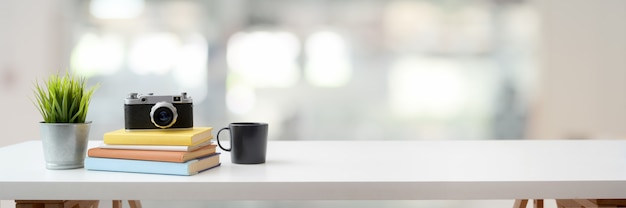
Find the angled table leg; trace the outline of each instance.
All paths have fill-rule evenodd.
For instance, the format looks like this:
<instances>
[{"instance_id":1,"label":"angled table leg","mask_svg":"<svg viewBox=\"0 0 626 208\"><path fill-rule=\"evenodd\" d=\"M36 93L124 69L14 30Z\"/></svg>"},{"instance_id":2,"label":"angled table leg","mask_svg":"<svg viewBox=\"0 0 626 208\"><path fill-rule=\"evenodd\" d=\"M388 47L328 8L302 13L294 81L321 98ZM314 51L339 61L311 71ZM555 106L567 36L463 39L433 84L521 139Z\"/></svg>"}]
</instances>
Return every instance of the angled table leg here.
<instances>
[{"instance_id":1,"label":"angled table leg","mask_svg":"<svg viewBox=\"0 0 626 208\"><path fill-rule=\"evenodd\" d=\"M142 208L141 204L139 200L128 200L128 202L130 206L130 208ZM115 208L122 208L122 200L113 200L113 204L112 207Z\"/></svg>"},{"instance_id":2,"label":"angled table leg","mask_svg":"<svg viewBox=\"0 0 626 208\"><path fill-rule=\"evenodd\" d=\"M131 208L142 208L141 204L139 200L130 200L128 201Z\"/></svg>"},{"instance_id":3,"label":"angled table leg","mask_svg":"<svg viewBox=\"0 0 626 208\"><path fill-rule=\"evenodd\" d=\"M516 199L514 203L513 208L526 208L528 201L528 199Z\"/></svg>"},{"instance_id":4,"label":"angled table leg","mask_svg":"<svg viewBox=\"0 0 626 208\"><path fill-rule=\"evenodd\" d=\"M528 199L516 199L514 203L513 208L526 208L528 203ZM543 208L544 200L542 199L534 199L533 202L533 207L536 208Z\"/></svg>"},{"instance_id":5,"label":"angled table leg","mask_svg":"<svg viewBox=\"0 0 626 208\"><path fill-rule=\"evenodd\" d=\"M112 203L112 208L122 208L122 200L113 200Z\"/></svg>"}]
</instances>

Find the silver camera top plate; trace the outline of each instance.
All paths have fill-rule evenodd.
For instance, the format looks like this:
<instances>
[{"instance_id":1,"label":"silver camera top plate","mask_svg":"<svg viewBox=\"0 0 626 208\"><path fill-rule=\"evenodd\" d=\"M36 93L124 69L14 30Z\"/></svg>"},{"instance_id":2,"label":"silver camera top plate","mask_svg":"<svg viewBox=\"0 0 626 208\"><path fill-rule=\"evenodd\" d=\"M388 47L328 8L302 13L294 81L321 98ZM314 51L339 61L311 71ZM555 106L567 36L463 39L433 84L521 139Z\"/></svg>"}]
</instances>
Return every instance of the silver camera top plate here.
<instances>
[{"instance_id":1,"label":"silver camera top plate","mask_svg":"<svg viewBox=\"0 0 626 208\"><path fill-rule=\"evenodd\" d=\"M178 103L192 103L192 97L188 96L186 92L184 92L179 95L154 95L153 93L149 93L145 95L136 93L129 93L128 97L125 100L125 104L129 105L136 104L155 104L159 102Z\"/></svg>"}]
</instances>

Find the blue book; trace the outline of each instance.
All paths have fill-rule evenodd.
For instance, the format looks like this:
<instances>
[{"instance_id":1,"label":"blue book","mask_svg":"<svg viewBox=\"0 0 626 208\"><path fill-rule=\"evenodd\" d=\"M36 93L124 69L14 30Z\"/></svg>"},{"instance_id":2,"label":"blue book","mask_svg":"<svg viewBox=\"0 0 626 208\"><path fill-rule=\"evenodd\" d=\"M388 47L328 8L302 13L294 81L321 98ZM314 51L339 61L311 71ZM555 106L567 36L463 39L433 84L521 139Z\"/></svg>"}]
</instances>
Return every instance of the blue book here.
<instances>
[{"instance_id":1,"label":"blue book","mask_svg":"<svg viewBox=\"0 0 626 208\"><path fill-rule=\"evenodd\" d=\"M106 171L125 172L174 175L194 175L206 170L216 167L220 165L219 158L219 152L208 156L192 160L182 163L139 160L120 159L110 158L105 158L87 157L85 160L85 169L90 170Z\"/></svg>"}]
</instances>

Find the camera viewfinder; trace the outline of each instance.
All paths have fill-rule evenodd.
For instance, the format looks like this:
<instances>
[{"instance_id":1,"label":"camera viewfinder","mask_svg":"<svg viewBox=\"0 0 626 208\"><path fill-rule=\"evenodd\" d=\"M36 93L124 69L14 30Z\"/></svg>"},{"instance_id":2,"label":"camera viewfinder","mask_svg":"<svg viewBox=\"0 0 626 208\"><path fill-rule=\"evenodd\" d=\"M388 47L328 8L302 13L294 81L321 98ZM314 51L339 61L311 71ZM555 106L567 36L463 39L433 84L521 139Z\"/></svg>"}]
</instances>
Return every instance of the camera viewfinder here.
<instances>
[{"instance_id":1,"label":"camera viewfinder","mask_svg":"<svg viewBox=\"0 0 626 208\"><path fill-rule=\"evenodd\" d=\"M175 96L174 98L173 96L173 101L176 102L180 102L181 101L181 97L177 96Z\"/></svg>"}]
</instances>

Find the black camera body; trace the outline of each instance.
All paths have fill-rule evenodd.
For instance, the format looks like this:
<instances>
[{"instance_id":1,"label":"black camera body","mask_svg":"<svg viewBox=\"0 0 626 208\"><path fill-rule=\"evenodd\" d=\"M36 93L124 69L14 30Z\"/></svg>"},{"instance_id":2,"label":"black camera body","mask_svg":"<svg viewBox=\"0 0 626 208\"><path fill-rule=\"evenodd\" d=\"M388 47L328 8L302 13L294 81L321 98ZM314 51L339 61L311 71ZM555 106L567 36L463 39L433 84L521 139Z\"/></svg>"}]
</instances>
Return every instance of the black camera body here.
<instances>
[{"instance_id":1,"label":"black camera body","mask_svg":"<svg viewBox=\"0 0 626 208\"><path fill-rule=\"evenodd\" d=\"M193 128L193 104L192 99L184 92L179 95L172 95L158 96L151 93L144 95L136 93L130 93L126 99L124 108L125 114L125 129L130 130L170 129Z\"/></svg>"}]
</instances>

